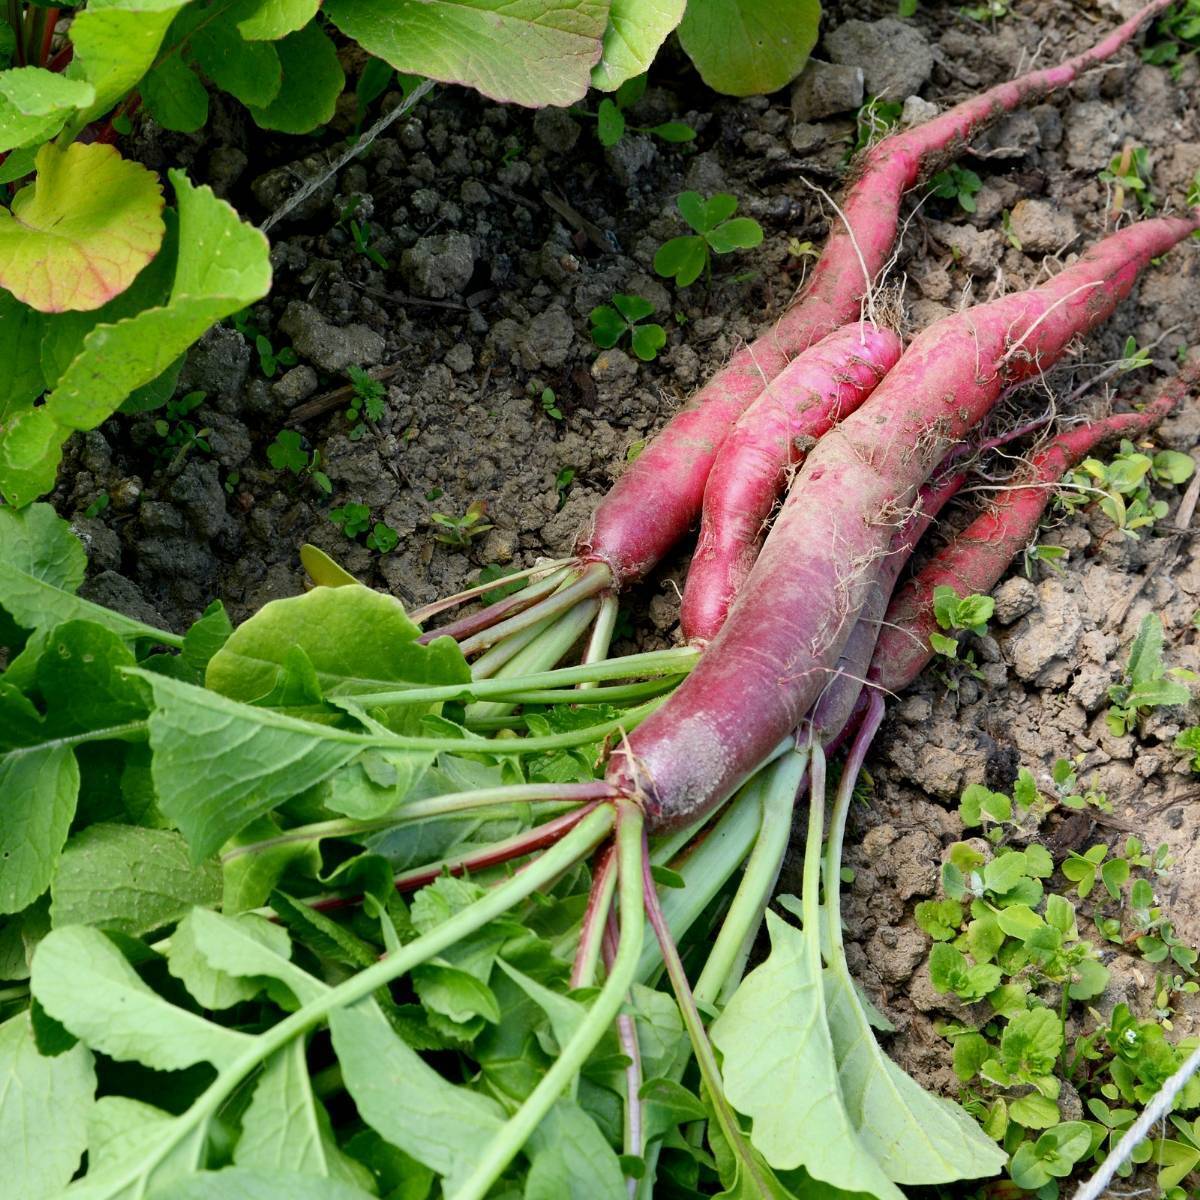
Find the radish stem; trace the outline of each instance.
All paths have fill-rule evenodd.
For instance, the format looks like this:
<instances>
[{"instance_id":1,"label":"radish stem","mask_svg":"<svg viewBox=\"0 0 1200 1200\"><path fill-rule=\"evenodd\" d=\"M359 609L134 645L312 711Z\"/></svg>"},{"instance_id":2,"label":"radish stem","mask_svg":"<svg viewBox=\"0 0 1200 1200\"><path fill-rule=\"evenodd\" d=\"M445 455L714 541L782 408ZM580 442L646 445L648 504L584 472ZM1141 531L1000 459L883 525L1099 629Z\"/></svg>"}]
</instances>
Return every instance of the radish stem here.
<instances>
[{"instance_id":1,"label":"radish stem","mask_svg":"<svg viewBox=\"0 0 1200 1200\"><path fill-rule=\"evenodd\" d=\"M591 985L595 975L616 884L616 862L613 847L609 846L602 850L595 868L587 905L580 929L579 941L575 954L570 981L572 989Z\"/></svg>"}]
</instances>

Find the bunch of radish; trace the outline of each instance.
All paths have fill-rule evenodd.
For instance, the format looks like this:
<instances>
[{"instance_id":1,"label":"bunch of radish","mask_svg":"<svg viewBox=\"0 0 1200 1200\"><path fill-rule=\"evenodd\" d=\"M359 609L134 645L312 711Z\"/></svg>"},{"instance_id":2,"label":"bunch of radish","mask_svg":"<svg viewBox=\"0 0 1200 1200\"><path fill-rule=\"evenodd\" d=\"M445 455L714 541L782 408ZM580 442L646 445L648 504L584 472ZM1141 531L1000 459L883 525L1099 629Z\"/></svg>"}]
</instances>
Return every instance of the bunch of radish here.
<instances>
[{"instance_id":1,"label":"bunch of radish","mask_svg":"<svg viewBox=\"0 0 1200 1200\"><path fill-rule=\"evenodd\" d=\"M732 1110L700 1009L724 1006L735 993L785 851L795 795L810 767L817 813L824 779L823 750L855 738L841 786L847 797L882 715L882 697L911 683L930 657L933 588L948 583L961 593L990 590L1033 533L1058 479L1103 439L1144 433L1200 384L1200 370L1187 368L1146 408L1069 429L1043 444L993 504L893 595L899 575L924 531L963 483L970 441L1003 395L1056 363L1076 339L1107 319L1148 264L1200 229L1200 213L1141 221L1107 237L1046 283L944 318L907 345L872 317L871 296L891 257L903 196L995 117L1067 84L1118 50L1168 3L1155 0L1091 50L970 99L924 125L887 137L865 154L808 286L773 330L739 352L658 435L600 504L571 558L541 568L521 591L423 635L454 637L473 662L474 679L515 679L546 671L584 639L584 666L605 658L616 617L616 590L644 576L699 518L700 534L683 601L683 626L695 665L669 696L639 710L609 754L603 781L547 789L577 808L521 837L443 870L490 866L551 846L597 855L571 982L588 987L604 971L604 984L552 1067L454 1195L482 1198L561 1094L614 1019L627 1056L636 1063L636 1035L620 1008L631 985L664 963L676 993L722 1137L737 1161L749 1196L785 1194L768 1160ZM676 941L743 863L745 873L694 990L675 949ZM688 894L660 896L650 867L678 861L682 852ZM486 584L413 613L421 623L488 590ZM937 1184L960 1173L903 1178L881 1167L876 1195L900 1182ZM472 693L475 717L503 716L517 701L489 708L485 691ZM636 1121L626 1129L628 1155L647 1155L646 1131ZM645 916L658 938L658 955L642 947ZM972 1170L984 1175L1000 1165L981 1151ZM653 1148L648 1173L629 1190L648 1195L653 1177ZM636 1076L630 1076L629 1113L641 1113ZM811 1176L846 1187L816 1163L804 1163Z\"/></svg>"}]
</instances>

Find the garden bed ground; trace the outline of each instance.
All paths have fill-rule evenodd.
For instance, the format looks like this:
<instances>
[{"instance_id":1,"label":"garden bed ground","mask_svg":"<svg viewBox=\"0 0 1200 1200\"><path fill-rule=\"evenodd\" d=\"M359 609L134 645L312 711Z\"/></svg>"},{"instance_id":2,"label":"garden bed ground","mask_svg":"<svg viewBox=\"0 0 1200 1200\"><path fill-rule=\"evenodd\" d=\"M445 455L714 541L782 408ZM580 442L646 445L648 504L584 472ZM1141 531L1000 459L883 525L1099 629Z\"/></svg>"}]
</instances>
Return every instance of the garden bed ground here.
<instances>
[{"instance_id":1,"label":"garden bed ground","mask_svg":"<svg viewBox=\"0 0 1200 1200\"><path fill-rule=\"evenodd\" d=\"M118 419L72 443L55 502L89 544L92 572L85 594L136 615L180 629L218 595L237 617L303 587L296 547L312 540L362 578L414 605L469 583L489 563L518 567L569 550L574 533L628 456L733 350L783 310L810 261L795 244L821 241L854 132L853 114L798 121L788 93L736 102L704 91L682 58L666 54L629 123L687 120L699 134L689 147L631 133L605 152L589 118L495 107L460 89L441 88L274 229L275 290L250 318L276 353L291 345L299 362L266 379L254 341L231 327L215 329L190 356L180 392L203 391L205 403L161 432L154 418ZM853 816L847 858L857 875L847 894L852 966L900 1029L888 1046L925 1082L953 1090L946 1049L930 1022L948 1011L921 968L929 942L911 921L913 903L935 893L940 850L962 833L953 805L968 781L1007 789L1021 764L1043 778L1054 759L1078 755L1113 807L1051 820L1043 830L1056 852L1135 831L1149 842L1168 841L1177 860L1164 897L1185 940L1200 945L1200 791L1170 744L1181 723L1177 709L1151 720L1141 737L1112 738L1102 722L1106 695L1145 611L1162 614L1170 665L1200 668L1192 616L1200 606L1200 563L1190 536L1125 539L1099 514L1072 517L1043 539L1070 548L1064 572L1026 576L1018 563L1000 590L994 634L975 643L983 674L950 690L932 673L896 703L871 760L876 800ZM1200 165L1200 65L1193 61L1178 81L1128 52L1057 99L1006 119L965 160L985 180L973 217L937 198L914 206L894 273L896 309L909 333L958 306L1035 283L1113 225L1100 172L1125 142L1147 146L1156 199L1177 209ZM928 2L897 37L890 2L829 4L824 34L853 18L872 24L851 27L872 90L940 105L1090 43L1132 6L1019 0L1012 15L986 26ZM134 149L152 166L179 162L259 221L323 166L327 149L306 140L265 140L240 113L221 107L207 134L194 140L142 128ZM1118 356L1127 335L1154 347L1152 367L1121 381L1126 390L1170 370L1177 347L1200 342L1200 245L1191 243L1154 268L1106 327L1021 402L1036 412ZM675 292L649 269L656 246L683 230L673 200L681 190L730 191L767 232L761 248L719 261L714 285ZM588 312L620 291L649 298L669 338L657 361L643 364L619 349L598 353L587 333ZM644 647L675 641L686 550L629 598L630 627ZM358 441L344 415L348 401L303 420L313 401L344 385L350 364L386 372L388 412ZM268 464L266 446L286 427L301 429L333 485L332 496ZM381 556L350 540L328 519L331 507L360 502L400 534L397 549ZM462 550L435 540L434 512L457 516L482 501L493 529ZM1148 971L1117 955L1108 1000L1147 1001ZM1193 454L1200 446L1200 408L1164 426L1161 443ZM378 262L355 247L350 219L368 228ZM1098 412L1110 400L1101 386L1073 407ZM204 434L209 450L187 444L186 421ZM351 102L333 129L343 137L356 117ZM561 419L544 412L543 389L552 388Z\"/></svg>"}]
</instances>

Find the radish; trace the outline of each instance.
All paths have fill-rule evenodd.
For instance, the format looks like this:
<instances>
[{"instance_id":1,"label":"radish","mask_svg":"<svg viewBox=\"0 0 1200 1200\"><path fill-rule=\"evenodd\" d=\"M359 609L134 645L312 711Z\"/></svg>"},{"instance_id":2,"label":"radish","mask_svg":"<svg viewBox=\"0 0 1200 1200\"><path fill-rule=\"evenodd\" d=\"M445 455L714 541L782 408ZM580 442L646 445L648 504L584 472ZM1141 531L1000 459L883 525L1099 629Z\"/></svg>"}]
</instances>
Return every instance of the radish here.
<instances>
[{"instance_id":1,"label":"radish","mask_svg":"<svg viewBox=\"0 0 1200 1200\"><path fill-rule=\"evenodd\" d=\"M733 599L742 586L758 554L769 514L790 472L824 433L840 420L859 407L900 356L902 345L897 334L861 321L838 330L799 355L767 387L739 419L717 455L706 486L700 531L685 588L681 613L682 631L689 642L705 644L716 634Z\"/></svg>"},{"instance_id":2,"label":"radish","mask_svg":"<svg viewBox=\"0 0 1200 1200\"><path fill-rule=\"evenodd\" d=\"M1200 364L1192 363L1165 386L1155 400L1139 412L1116 415L1067 430L1031 457L1029 464L993 502L893 596L871 662L869 678L873 686L886 692L898 692L913 681L933 655L929 637L939 629L933 613L933 590L940 586L952 586L960 596L991 591L1015 557L1031 540L1060 479L1102 441L1141 434L1154 427L1200 384Z\"/></svg>"},{"instance_id":3,"label":"radish","mask_svg":"<svg viewBox=\"0 0 1200 1200\"><path fill-rule=\"evenodd\" d=\"M743 412L798 353L859 316L860 306L889 260L896 233L901 199L929 170L938 168L992 119L1075 81L1084 70L1114 55L1148 22L1168 7L1172 0L1153 0L1094 47L1056 66L1033 72L967 100L921 126L887 137L866 152L810 280L796 302L771 329L736 354L657 435L603 499L577 540L574 559L554 563L550 569L567 569L569 580L533 597L510 596L483 613L428 634L470 639L467 654L485 653L498 642L520 636L526 652L519 667L506 668L508 673L549 667L563 652L549 625L591 597L597 597L596 630L588 645L589 662L606 655L616 612L614 591L645 576L692 526L700 512L708 476L720 447ZM419 623L492 589L489 583L443 599L410 614ZM482 670L505 677L506 666L492 658Z\"/></svg>"},{"instance_id":4,"label":"radish","mask_svg":"<svg viewBox=\"0 0 1200 1200\"><path fill-rule=\"evenodd\" d=\"M755 566L720 632L687 680L610 757L607 780L644 803L650 829L665 829L695 821L732 793L811 708L841 653L869 591L873 564L885 554L895 528L903 524L919 487L949 447L982 419L1006 387L1033 376L1059 358L1073 339L1105 319L1129 292L1142 266L1200 227L1200 214L1146 221L1110 236L1048 283L941 320L920 335L864 406L841 423L810 453Z\"/></svg>"}]
</instances>

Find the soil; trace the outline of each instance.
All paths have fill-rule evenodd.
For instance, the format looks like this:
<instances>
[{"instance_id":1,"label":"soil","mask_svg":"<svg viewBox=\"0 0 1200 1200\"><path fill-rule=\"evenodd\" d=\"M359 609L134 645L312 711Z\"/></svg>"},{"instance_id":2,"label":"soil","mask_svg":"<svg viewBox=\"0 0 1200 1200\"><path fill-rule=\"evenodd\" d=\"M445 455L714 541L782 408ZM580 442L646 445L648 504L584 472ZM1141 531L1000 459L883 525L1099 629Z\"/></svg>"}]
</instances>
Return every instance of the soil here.
<instances>
[{"instance_id":1,"label":"soil","mask_svg":"<svg viewBox=\"0 0 1200 1200\"><path fill-rule=\"evenodd\" d=\"M633 132L605 151L586 116L500 108L458 88L440 88L273 229L274 291L248 318L276 351L291 345L298 361L267 379L252 339L227 325L213 330L189 356L177 394L203 391L205 402L187 417L209 447L167 448L152 415L118 420L73 442L54 501L89 545L91 598L180 629L218 595L238 618L303 586L296 546L311 540L357 575L415 605L469 584L486 564L519 567L569 551L576 530L640 441L653 433L706 376L786 307L811 260L796 245L821 242L853 137L853 112L857 62L867 62L867 94L886 86L914 120L971 92L1090 44L1137 4L1017 0L1012 15L986 26L928 0L897 37L893 0L828 3L817 58L843 60L827 77L766 98L726 99L703 90L678 52L666 51L628 123L686 120L699 136L685 147ZM852 967L899 1028L888 1048L925 1082L955 1091L946 1051L931 1022L949 1012L922 969L929 942L911 920L914 903L935 894L941 850L963 834L954 806L969 781L1007 789L1023 764L1045 782L1054 759L1081 755L1081 773L1110 797L1112 814L1087 809L1043 828L1056 854L1135 831L1149 844L1168 841L1176 860L1163 897L1184 939L1200 945L1200 788L1170 743L1198 714L1160 709L1136 736L1112 737L1102 714L1143 614L1162 615L1170 665L1199 669L1200 560L1188 535L1123 538L1100 513L1066 519L1042 539L1070 548L1063 572L1014 570L1000 589L992 634L973 643L982 673L951 690L931 673L895 703L871 758L874 802L854 812L846 859L857 874L846 895ZM1194 59L1177 80L1128 51L1053 100L1002 120L963 160L984 179L972 216L943 199L913 205L896 266L891 308L907 333L969 302L1037 283L1114 225L1111 195L1097 175L1126 142L1146 146L1156 202L1178 209L1200 164L1200 64ZM134 150L153 167L179 163L259 221L322 167L357 119L351 94L327 141L265 138L236 109L218 104L206 134L188 138L141 126ZM1152 349L1152 366L1119 382L1128 394L1172 369L1177 348L1200 342L1200 244L1190 243L1153 268L1109 323L1019 403L1035 413L1118 357L1127 336ZM654 249L683 230L673 200L682 189L732 192L767 233L760 249L717 260L713 281L678 292L652 273ZM622 347L598 353L588 333L588 313L618 291L647 297L668 337L657 361L641 363ZM639 647L675 642L685 550L628 600ZM386 376L387 413L355 441L344 394L312 417L313 402L344 386L351 363ZM332 494L269 466L266 446L286 427L299 428L332 484ZM360 502L399 533L399 546L383 556L347 539L328 517L333 506ZM462 548L438 541L434 513L458 516L481 501L492 529ZM1160 444L1200 457L1200 410L1190 409L1162 427ZM1153 971L1116 955L1111 993L1145 1002ZM1100 412L1112 401L1105 384L1070 407ZM350 220L369 228L373 259L356 248ZM95 517L84 513L103 492L112 502ZM1195 1015L1183 1015L1177 1032L1196 1033ZM562 419L542 409L548 387Z\"/></svg>"}]
</instances>

